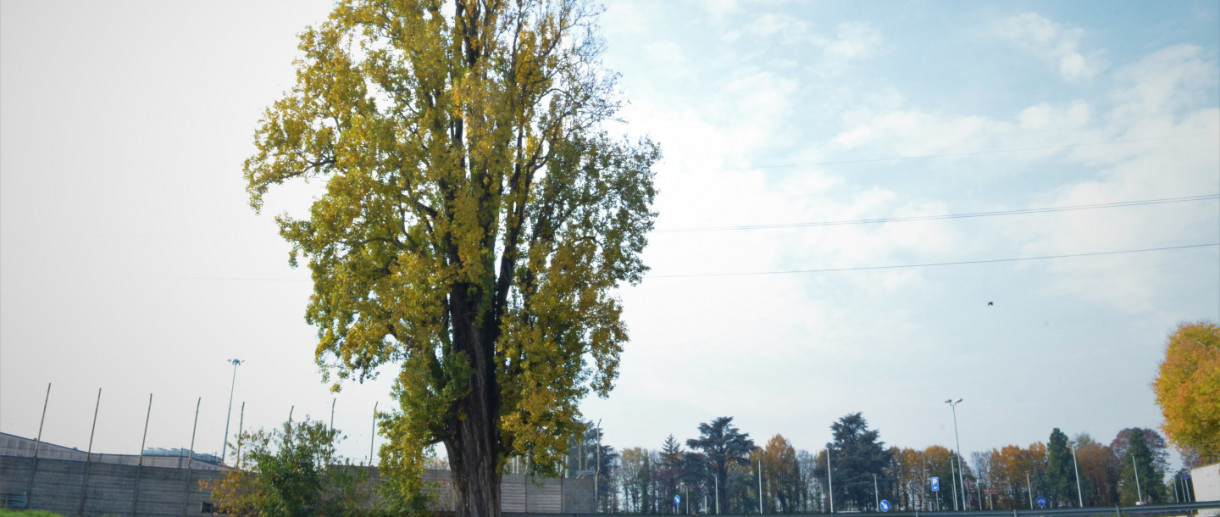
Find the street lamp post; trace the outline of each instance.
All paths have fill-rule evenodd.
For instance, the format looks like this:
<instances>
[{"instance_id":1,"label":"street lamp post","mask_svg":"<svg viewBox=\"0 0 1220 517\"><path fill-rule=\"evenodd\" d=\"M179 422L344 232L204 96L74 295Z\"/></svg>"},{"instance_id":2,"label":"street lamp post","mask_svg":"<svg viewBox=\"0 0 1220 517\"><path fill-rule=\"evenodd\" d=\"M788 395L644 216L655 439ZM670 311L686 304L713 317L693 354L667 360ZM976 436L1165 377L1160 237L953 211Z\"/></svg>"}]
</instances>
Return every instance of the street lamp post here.
<instances>
[{"instance_id":1,"label":"street lamp post","mask_svg":"<svg viewBox=\"0 0 1220 517\"><path fill-rule=\"evenodd\" d=\"M758 460L758 469L759 491L759 511L760 515L764 513L764 505L763 501L764 497L763 491L762 470L761 457L760 453Z\"/></svg>"},{"instance_id":2,"label":"street lamp post","mask_svg":"<svg viewBox=\"0 0 1220 517\"><path fill-rule=\"evenodd\" d=\"M1074 467L1076 478L1076 482L1078 493L1078 499L1079 507L1083 509L1083 501L1081 487L1078 464L1075 447L1073 443L1071 450L1072 451Z\"/></svg>"},{"instance_id":3,"label":"street lamp post","mask_svg":"<svg viewBox=\"0 0 1220 517\"><path fill-rule=\"evenodd\" d=\"M962 468L961 457L960 438L958 433L958 429L956 417L956 405L962 402L963 398L960 398L955 401L951 399L946 400L945 403L949 404L953 411L955 435L955 440L957 448L958 472L960 486L963 488L962 493L962 508L966 509L966 492L964 484L964 469Z\"/></svg>"},{"instance_id":4,"label":"street lamp post","mask_svg":"<svg viewBox=\"0 0 1220 517\"><path fill-rule=\"evenodd\" d=\"M227 449L227 438L230 420L231 418L231 409L235 384L236 367L243 363L243 360L235 359L230 359L226 361L233 364L233 372L232 376L230 398L226 418L225 433L224 442L222 446L222 451L221 460L223 463Z\"/></svg>"},{"instance_id":5,"label":"street lamp post","mask_svg":"<svg viewBox=\"0 0 1220 517\"><path fill-rule=\"evenodd\" d=\"M1029 500L1030 509L1032 510L1034 506L1033 502L1032 493L1032 485L1030 481L1030 477L1027 471L1025 474L1027 481L1027 493Z\"/></svg>"},{"instance_id":6,"label":"street lamp post","mask_svg":"<svg viewBox=\"0 0 1220 517\"><path fill-rule=\"evenodd\" d=\"M1138 500L1137 504L1143 504L1142 491L1141 491L1137 465L1133 453L1131 456L1133 467L1133 472L1137 488L1137 492Z\"/></svg>"},{"instance_id":7,"label":"street lamp post","mask_svg":"<svg viewBox=\"0 0 1220 517\"><path fill-rule=\"evenodd\" d=\"M598 511L599 490L600 470L600 425L601 419L599 419L597 423L596 432L596 459L594 485L594 506L595 512Z\"/></svg>"},{"instance_id":8,"label":"street lamp post","mask_svg":"<svg viewBox=\"0 0 1220 517\"><path fill-rule=\"evenodd\" d=\"M828 493L830 508L830 513L834 514L833 493L833 481L831 471L831 449L828 445L827 450L827 467L828 489Z\"/></svg>"}]
</instances>

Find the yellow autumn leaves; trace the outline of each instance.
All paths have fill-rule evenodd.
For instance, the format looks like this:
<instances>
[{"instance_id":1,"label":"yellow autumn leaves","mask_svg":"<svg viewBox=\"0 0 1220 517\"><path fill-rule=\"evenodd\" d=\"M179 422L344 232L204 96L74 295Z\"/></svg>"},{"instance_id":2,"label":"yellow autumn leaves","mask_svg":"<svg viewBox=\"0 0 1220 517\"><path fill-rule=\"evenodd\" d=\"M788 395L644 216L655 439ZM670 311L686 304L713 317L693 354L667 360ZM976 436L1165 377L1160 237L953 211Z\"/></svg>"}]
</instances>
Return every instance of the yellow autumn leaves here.
<instances>
[{"instance_id":1,"label":"yellow autumn leaves","mask_svg":"<svg viewBox=\"0 0 1220 517\"><path fill-rule=\"evenodd\" d=\"M1168 339L1165 359L1160 365L1158 375L1153 384L1157 402L1164 414L1165 422L1162 428L1170 439L1179 446L1192 449L1204 456L1220 456L1220 326L1209 322L1201 321L1194 323L1182 323Z\"/></svg>"}]
</instances>

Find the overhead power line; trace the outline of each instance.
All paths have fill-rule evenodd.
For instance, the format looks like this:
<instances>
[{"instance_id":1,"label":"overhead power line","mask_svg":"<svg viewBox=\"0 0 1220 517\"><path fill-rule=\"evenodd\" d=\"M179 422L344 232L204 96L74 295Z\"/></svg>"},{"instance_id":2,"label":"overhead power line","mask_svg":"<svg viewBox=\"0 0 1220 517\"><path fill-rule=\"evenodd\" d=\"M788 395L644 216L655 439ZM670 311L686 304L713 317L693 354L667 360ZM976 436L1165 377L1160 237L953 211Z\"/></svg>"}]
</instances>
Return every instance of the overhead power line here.
<instances>
[{"instance_id":1,"label":"overhead power line","mask_svg":"<svg viewBox=\"0 0 1220 517\"><path fill-rule=\"evenodd\" d=\"M1012 262L1030 261L1127 254L1188 249L1220 246L1220 243L1204 243L1151 248L1039 256L991 259L913 264L827 268L753 272L703 273L659 275L648 275L649 278L727 277L734 276L752 276L841 272L921 268Z\"/></svg>"},{"instance_id":2,"label":"overhead power line","mask_svg":"<svg viewBox=\"0 0 1220 517\"><path fill-rule=\"evenodd\" d=\"M659 233L733 231L811 227L821 227L886 223L941 220L1057 212L1151 205L1200 201L1220 199L1220 194L1206 195L1081 205L975 212L941 214L935 215L823 221L707 227L693 227L656 230Z\"/></svg>"},{"instance_id":3,"label":"overhead power line","mask_svg":"<svg viewBox=\"0 0 1220 517\"><path fill-rule=\"evenodd\" d=\"M999 149L965 152L899 156L884 158L875 158L805 162L724 168L723 170L759 170L802 167L873 163L923 159L987 155L1074 148L1174 139L1216 135L1216 132L1200 132L1178 135L1173 135L1078 143L1003 149Z\"/></svg>"}]
</instances>

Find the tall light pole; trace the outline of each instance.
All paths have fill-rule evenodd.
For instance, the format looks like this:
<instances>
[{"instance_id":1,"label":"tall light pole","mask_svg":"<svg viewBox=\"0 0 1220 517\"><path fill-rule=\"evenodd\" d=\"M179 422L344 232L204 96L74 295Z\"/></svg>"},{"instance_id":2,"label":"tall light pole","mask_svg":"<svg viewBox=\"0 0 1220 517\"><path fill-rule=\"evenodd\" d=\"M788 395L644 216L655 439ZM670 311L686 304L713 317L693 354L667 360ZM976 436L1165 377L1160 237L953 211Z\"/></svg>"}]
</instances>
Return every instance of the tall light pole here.
<instances>
[{"instance_id":1,"label":"tall light pole","mask_svg":"<svg viewBox=\"0 0 1220 517\"><path fill-rule=\"evenodd\" d=\"M1027 481L1027 493L1029 500L1029 504L1031 511L1034 506L1033 502L1032 493L1032 485L1030 481L1030 476L1027 471L1025 474Z\"/></svg>"},{"instance_id":2,"label":"tall light pole","mask_svg":"<svg viewBox=\"0 0 1220 517\"><path fill-rule=\"evenodd\" d=\"M1073 457L1074 468L1076 477L1076 482L1078 493L1078 499L1079 507L1083 509L1083 501L1081 487L1078 464L1074 443L1071 448Z\"/></svg>"},{"instance_id":3,"label":"tall light pole","mask_svg":"<svg viewBox=\"0 0 1220 517\"><path fill-rule=\"evenodd\" d=\"M601 419L599 419L595 428L596 436L596 459L594 485L594 509L596 513L598 511L599 495L600 467L600 427Z\"/></svg>"},{"instance_id":4,"label":"tall light pole","mask_svg":"<svg viewBox=\"0 0 1220 517\"><path fill-rule=\"evenodd\" d=\"M222 451L221 460L223 463L227 450L227 438L230 420L231 418L231 409L235 384L236 367L243 363L243 360L235 359L230 359L226 361L233 364L233 372L232 376L230 398L226 418L225 433L224 442L222 446Z\"/></svg>"},{"instance_id":5,"label":"tall light pole","mask_svg":"<svg viewBox=\"0 0 1220 517\"><path fill-rule=\"evenodd\" d=\"M959 438L956 416L956 405L962 402L963 398L960 398L955 401L951 399L946 400L945 403L949 404L953 411L955 435L955 440L957 448L957 453L959 482L962 489L962 508L966 509L966 492L964 484L964 471L961 460L960 436Z\"/></svg>"},{"instance_id":6,"label":"tall light pole","mask_svg":"<svg viewBox=\"0 0 1220 517\"><path fill-rule=\"evenodd\" d=\"M827 452L827 466L828 488L828 493L830 508L830 513L834 514L833 493L833 482L831 472L831 462L830 455L831 449L828 443Z\"/></svg>"},{"instance_id":7,"label":"tall light pole","mask_svg":"<svg viewBox=\"0 0 1220 517\"><path fill-rule=\"evenodd\" d=\"M758 462L759 496L759 511L760 515L764 513L763 498L764 497L763 493L762 470L761 457L761 453L759 456Z\"/></svg>"},{"instance_id":8,"label":"tall light pole","mask_svg":"<svg viewBox=\"0 0 1220 517\"><path fill-rule=\"evenodd\" d=\"M1133 467L1133 472L1135 480L1137 487L1137 495L1139 499L1137 504L1143 504L1142 493L1140 486L1138 471L1138 467L1133 453L1132 452L1131 456Z\"/></svg>"}]
</instances>

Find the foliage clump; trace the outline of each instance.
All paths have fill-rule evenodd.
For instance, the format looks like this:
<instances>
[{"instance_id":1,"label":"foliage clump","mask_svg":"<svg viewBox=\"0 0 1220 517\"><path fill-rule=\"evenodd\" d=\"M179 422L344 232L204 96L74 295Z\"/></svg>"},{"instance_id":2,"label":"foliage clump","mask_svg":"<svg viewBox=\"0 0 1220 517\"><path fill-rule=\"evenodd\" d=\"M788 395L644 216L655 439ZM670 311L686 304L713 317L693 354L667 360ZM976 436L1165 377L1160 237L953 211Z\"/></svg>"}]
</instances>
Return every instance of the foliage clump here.
<instances>
[{"instance_id":1,"label":"foliage clump","mask_svg":"<svg viewBox=\"0 0 1220 517\"><path fill-rule=\"evenodd\" d=\"M1165 419L1162 429L1168 438L1180 448L1198 456L1212 460L1220 459L1220 326L1212 322L1201 321L1193 323L1182 323L1168 339L1165 355L1152 386Z\"/></svg>"},{"instance_id":2,"label":"foliage clump","mask_svg":"<svg viewBox=\"0 0 1220 517\"><path fill-rule=\"evenodd\" d=\"M606 131L620 105L614 75L601 68L596 8L583 0L505 1L343 0L325 22L301 33L296 84L266 111L253 139L257 150L243 165L251 207L259 211L269 190L285 182L318 181L325 184L306 217L278 216L280 235L292 245L290 264L306 259L313 276L313 294L305 310L305 319L319 330L314 356L326 374L362 380L388 364L398 368L395 391L401 410L386 415L393 463L413 491L428 449L443 444L453 473L459 515L498 516L499 476L509 457L525 457L539 474L558 472L567 440L581 429L579 402L585 395L610 393L627 333L617 288L640 282L647 268L640 257L655 216L652 166L661 156L655 143L610 136Z\"/></svg>"},{"instance_id":3,"label":"foliage clump","mask_svg":"<svg viewBox=\"0 0 1220 517\"><path fill-rule=\"evenodd\" d=\"M341 438L339 432L320 421L307 420L298 422L286 421L280 429L241 432L233 449L236 466L218 480L207 483L222 513L231 515L288 516L292 517L316 515L339 516L357 516L380 515L386 503L376 496L368 469L356 466L336 455L335 446Z\"/></svg>"}]
</instances>

